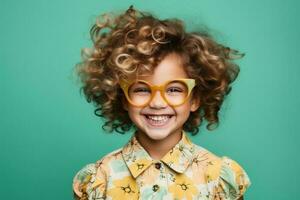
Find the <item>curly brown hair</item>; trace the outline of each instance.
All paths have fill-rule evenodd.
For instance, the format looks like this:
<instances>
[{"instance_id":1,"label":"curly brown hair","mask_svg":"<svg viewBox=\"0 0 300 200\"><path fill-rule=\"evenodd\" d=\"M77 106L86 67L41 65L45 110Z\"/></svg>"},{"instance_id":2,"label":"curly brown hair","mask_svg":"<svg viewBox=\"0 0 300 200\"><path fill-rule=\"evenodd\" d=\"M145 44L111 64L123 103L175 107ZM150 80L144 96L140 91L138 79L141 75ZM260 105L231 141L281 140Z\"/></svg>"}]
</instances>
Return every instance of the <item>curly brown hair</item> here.
<instances>
[{"instance_id":1,"label":"curly brown hair","mask_svg":"<svg viewBox=\"0 0 300 200\"><path fill-rule=\"evenodd\" d=\"M128 131L134 126L122 104L121 99L124 99L124 94L121 89L119 84L119 80L129 78L147 72L152 72L161 60L169 53L175 53L181 56L186 71L190 78L196 79L196 86L193 91L192 96L200 98L201 105L197 111L191 113L183 128L185 131L190 132L194 135L198 133L198 128L204 117L208 123L206 127L209 130L214 130L219 123L218 113L224 100L231 90L231 84L236 78L240 70L238 65L232 61L245 55L238 51L218 43L213 38L207 31L186 32L184 22L175 18L161 20L146 12L142 12L134 9L132 5L125 12L115 16L108 13L99 16L89 31L94 46L91 48L86 48L82 50L82 61L75 65L80 79L83 84L79 91L83 90L88 103L93 102L96 107L94 114L107 120L102 127L106 131L112 132L114 130L120 133L124 133Z\"/></svg>"}]
</instances>

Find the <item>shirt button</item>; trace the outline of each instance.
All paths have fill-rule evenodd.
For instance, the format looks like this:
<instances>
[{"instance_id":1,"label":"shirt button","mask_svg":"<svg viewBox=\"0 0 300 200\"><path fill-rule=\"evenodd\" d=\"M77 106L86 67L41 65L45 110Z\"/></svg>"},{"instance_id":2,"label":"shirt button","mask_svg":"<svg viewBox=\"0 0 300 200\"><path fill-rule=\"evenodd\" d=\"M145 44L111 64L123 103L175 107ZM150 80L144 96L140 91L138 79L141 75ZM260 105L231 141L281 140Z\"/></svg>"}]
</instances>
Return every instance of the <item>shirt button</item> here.
<instances>
[{"instance_id":1,"label":"shirt button","mask_svg":"<svg viewBox=\"0 0 300 200\"><path fill-rule=\"evenodd\" d=\"M155 167L156 169L160 169L161 167L161 163L157 162L159 163L155 163Z\"/></svg>"},{"instance_id":2,"label":"shirt button","mask_svg":"<svg viewBox=\"0 0 300 200\"><path fill-rule=\"evenodd\" d=\"M156 183L155 185L153 185L152 189L154 192L158 191L159 187Z\"/></svg>"}]
</instances>

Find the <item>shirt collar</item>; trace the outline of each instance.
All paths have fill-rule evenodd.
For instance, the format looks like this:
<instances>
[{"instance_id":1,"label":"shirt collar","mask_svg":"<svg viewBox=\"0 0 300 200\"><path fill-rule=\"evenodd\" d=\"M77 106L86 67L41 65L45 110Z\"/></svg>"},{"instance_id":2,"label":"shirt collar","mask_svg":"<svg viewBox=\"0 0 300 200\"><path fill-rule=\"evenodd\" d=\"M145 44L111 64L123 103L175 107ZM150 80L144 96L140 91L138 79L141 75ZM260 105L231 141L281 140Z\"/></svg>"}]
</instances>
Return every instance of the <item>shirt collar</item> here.
<instances>
[{"instance_id":1,"label":"shirt collar","mask_svg":"<svg viewBox=\"0 0 300 200\"><path fill-rule=\"evenodd\" d=\"M127 144L123 147L122 151L122 155L125 162L130 171L134 178L138 176L151 165L155 161L141 145L136 137L134 133L131 138ZM185 132L186 131L182 131L182 136L180 141L166 154L164 156L161 160L163 162L167 165L172 169L179 173L183 173L193 160L193 156L195 151L195 147Z\"/></svg>"}]
</instances>

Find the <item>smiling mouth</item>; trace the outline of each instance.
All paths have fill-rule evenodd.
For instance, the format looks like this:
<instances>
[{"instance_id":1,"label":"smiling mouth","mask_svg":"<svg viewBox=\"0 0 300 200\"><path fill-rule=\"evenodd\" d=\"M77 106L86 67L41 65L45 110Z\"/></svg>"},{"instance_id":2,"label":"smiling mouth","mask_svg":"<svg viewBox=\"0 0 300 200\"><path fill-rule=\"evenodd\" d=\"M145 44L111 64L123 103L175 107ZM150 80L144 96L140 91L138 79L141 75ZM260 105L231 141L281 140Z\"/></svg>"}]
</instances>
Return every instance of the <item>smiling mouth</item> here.
<instances>
[{"instance_id":1,"label":"smiling mouth","mask_svg":"<svg viewBox=\"0 0 300 200\"><path fill-rule=\"evenodd\" d=\"M155 127L161 127L167 125L171 119L174 115L144 115L146 121L150 126Z\"/></svg>"}]
</instances>

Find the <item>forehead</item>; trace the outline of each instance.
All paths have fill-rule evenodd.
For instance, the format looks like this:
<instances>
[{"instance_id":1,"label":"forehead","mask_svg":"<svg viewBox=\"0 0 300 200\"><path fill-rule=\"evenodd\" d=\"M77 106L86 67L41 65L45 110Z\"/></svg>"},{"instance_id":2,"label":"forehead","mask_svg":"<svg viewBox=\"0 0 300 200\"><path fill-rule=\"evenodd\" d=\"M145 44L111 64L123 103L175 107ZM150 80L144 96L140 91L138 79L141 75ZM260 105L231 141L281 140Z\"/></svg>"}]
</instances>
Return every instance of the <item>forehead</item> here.
<instances>
[{"instance_id":1,"label":"forehead","mask_svg":"<svg viewBox=\"0 0 300 200\"><path fill-rule=\"evenodd\" d=\"M153 84L161 84L167 81L180 78L188 78L188 76L184 69L182 58L178 55L174 53L165 56L161 62L154 68L153 74L142 74L137 77L138 79L147 81Z\"/></svg>"}]
</instances>

